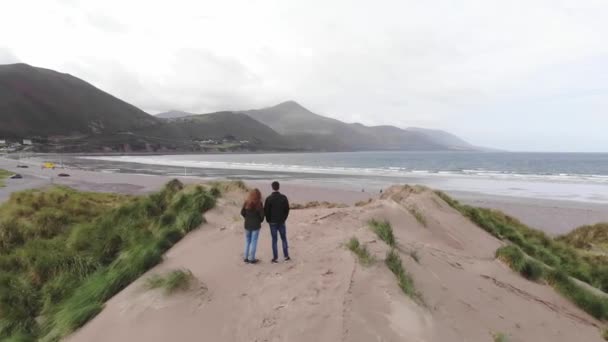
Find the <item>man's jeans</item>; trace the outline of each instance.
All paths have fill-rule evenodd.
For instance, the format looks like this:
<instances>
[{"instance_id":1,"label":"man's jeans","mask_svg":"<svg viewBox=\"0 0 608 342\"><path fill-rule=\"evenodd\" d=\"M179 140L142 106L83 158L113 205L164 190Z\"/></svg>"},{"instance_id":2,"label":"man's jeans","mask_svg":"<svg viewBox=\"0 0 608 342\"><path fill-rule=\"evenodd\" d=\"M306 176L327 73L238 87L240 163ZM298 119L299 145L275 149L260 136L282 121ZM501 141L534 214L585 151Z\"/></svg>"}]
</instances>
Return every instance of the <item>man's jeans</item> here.
<instances>
[{"instance_id":1,"label":"man's jeans","mask_svg":"<svg viewBox=\"0 0 608 342\"><path fill-rule=\"evenodd\" d=\"M270 228L272 239L273 260L278 258L277 241L278 243L277 232L280 236L282 241L283 254L285 258L289 257L288 249L288 245L286 233L286 228L285 224L275 224L271 223Z\"/></svg>"},{"instance_id":2,"label":"man's jeans","mask_svg":"<svg viewBox=\"0 0 608 342\"><path fill-rule=\"evenodd\" d=\"M260 230L256 230L246 230L245 239L246 239L245 246L244 258L249 260L250 261L254 261L256 252L258 239Z\"/></svg>"}]
</instances>

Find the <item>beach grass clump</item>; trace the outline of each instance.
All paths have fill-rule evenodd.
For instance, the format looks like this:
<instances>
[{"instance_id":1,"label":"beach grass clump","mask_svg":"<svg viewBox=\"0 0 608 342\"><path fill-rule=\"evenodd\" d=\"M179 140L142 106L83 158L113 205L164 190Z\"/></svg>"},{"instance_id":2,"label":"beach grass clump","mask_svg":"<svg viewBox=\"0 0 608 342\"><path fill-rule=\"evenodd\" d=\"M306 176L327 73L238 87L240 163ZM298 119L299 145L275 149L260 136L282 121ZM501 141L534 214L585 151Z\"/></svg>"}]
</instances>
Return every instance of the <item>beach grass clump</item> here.
<instances>
[{"instance_id":1,"label":"beach grass clump","mask_svg":"<svg viewBox=\"0 0 608 342\"><path fill-rule=\"evenodd\" d=\"M194 280L194 277L191 271L186 269L180 269L176 270L173 270L164 275L160 275L156 274L147 279L145 284L146 288L151 289L162 289L164 293L168 295L176 292L185 290L189 289L191 285Z\"/></svg>"},{"instance_id":2,"label":"beach grass clump","mask_svg":"<svg viewBox=\"0 0 608 342\"><path fill-rule=\"evenodd\" d=\"M533 281L539 281L544 277L545 271L545 266L539 262L525 255L520 248L514 245L509 245L499 248L496 252L496 256L510 266L514 270L526 278Z\"/></svg>"},{"instance_id":3,"label":"beach grass clump","mask_svg":"<svg viewBox=\"0 0 608 342\"><path fill-rule=\"evenodd\" d=\"M394 236L393 231L391 224L387 221L380 221L373 219L369 221L369 225L373 232L382 240L386 243L392 248L396 246L396 240Z\"/></svg>"},{"instance_id":4,"label":"beach grass clump","mask_svg":"<svg viewBox=\"0 0 608 342\"><path fill-rule=\"evenodd\" d=\"M31 190L13 193L8 201L0 207L0 340L11 339L56 341L78 328L101 311L105 302L162 260L163 253L203 221L201 213L214 206L216 198L204 187L185 187L178 181L171 181L158 193L140 197L102 193L81 192L65 187L54 187L44 190Z\"/></svg>"},{"instance_id":5,"label":"beach grass clump","mask_svg":"<svg viewBox=\"0 0 608 342\"><path fill-rule=\"evenodd\" d=\"M505 334L501 332L498 332L493 334L493 338L494 342L508 342L509 340L506 334Z\"/></svg>"},{"instance_id":6,"label":"beach grass clump","mask_svg":"<svg viewBox=\"0 0 608 342\"><path fill-rule=\"evenodd\" d=\"M2 169L0 169L0 187L4 187L5 185L4 181L3 180L11 176L13 173L10 172L6 170Z\"/></svg>"},{"instance_id":7,"label":"beach grass clump","mask_svg":"<svg viewBox=\"0 0 608 342\"><path fill-rule=\"evenodd\" d=\"M346 247L354 253L357 257L360 263L365 266L369 266L375 262L374 256L370 254L366 246L361 244L356 237L352 237L346 245Z\"/></svg>"},{"instance_id":8,"label":"beach grass clump","mask_svg":"<svg viewBox=\"0 0 608 342\"><path fill-rule=\"evenodd\" d=\"M604 222L593 225L586 225L577 228L567 234L558 237L557 240L565 243L576 248L605 255L608 254L608 222Z\"/></svg>"},{"instance_id":9,"label":"beach grass clump","mask_svg":"<svg viewBox=\"0 0 608 342\"><path fill-rule=\"evenodd\" d=\"M407 295L418 302L422 302L422 297L419 292L416 291L413 280L410 274L406 271L404 267L401 259L398 253L395 249L391 248L387 253L385 260L385 264L394 275L397 279L400 289Z\"/></svg>"},{"instance_id":10,"label":"beach grass clump","mask_svg":"<svg viewBox=\"0 0 608 342\"><path fill-rule=\"evenodd\" d=\"M603 328L601 332L603 338L607 341L608 341L608 328Z\"/></svg>"},{"instance_id":11,"label":"beach grass clump","mask_svg":"<svg viewBox=\"0 0 608 342\"><path fill-rule=\"evenodd\" d=\"M422 225L423 227L427 227L427 222L425 217L421 211L415 206L412 206L407 209L410 214L416 219L418 223Z\"/></svg>"}]
</instances>

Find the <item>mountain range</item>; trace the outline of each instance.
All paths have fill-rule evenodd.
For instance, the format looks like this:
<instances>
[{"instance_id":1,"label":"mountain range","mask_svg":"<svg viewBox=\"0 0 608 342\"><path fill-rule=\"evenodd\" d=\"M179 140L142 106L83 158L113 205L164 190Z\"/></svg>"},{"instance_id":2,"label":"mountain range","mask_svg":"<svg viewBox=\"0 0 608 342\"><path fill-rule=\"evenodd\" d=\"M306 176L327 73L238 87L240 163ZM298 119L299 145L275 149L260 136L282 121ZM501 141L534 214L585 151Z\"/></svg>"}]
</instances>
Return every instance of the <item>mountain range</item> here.
<instances>
[{"instance_id":1,"label":"mountain range","mask_svg":"<svg viewBox=\"0 0 608 342\"><path fill-rule=\"evenodd\" d=\"M174 110L153 116L134 106L113 96L74 76L47 69L21 64L0 65L0 140L30 138L38 142L35 146L40 150L58 150L80 152L113 151L176 151L233 150L347 151L372 150L476 150L474 146L448 132L418 128L401 129L393 126L367 126L356 123L347 123L313 113L294 101L287 101L271 107L254 110L216 112L207 114L197 114Z\"/></svg>"}]
</instances>

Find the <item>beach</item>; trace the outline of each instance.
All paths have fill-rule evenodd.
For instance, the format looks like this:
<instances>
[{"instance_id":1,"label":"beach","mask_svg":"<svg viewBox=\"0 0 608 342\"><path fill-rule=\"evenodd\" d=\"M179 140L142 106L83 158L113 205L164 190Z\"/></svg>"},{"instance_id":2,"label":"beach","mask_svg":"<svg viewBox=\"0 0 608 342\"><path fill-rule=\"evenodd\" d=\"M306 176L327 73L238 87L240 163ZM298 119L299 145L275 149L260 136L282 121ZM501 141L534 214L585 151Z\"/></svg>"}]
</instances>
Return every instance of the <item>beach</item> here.
<instances>
[{"instance_id":1,"label":"beach","mask_svg":"<svg viewBox=\"0 0 608 342\"><path fill-rule=\"evenodd\" d=\"M220 169L210 177L193 176L184 176L176 172L170 175L135 173L127 173L115 171L92 171L68 166L64 169L44 170L40 168L40 159L24 160L23 164L31 166L26 169L17 168L18 161L10 159L0 158L0 168L22 174L24 179L6 180L7 187L0 189L0 202L6 200L11 192L53 184L64 185L85 191L115 192L129 194L144 194L157 190L170 179L176 178L185 183L194 183L216 179L222 179ZM469 191L447 191L450 195L466 204L500 210L520 220L524 223L553 235L565 234L578 226L608 221L608 203L588 202L498 195ZM350 185L346 186L338 182L328 182L321 179L317 181L309 177L305 179L290 178L280 179L285 193L289 195L292 202L302 204L313 201L324 201L348 205L378 197L384 185L363 189ZM269 194L271 178L263 179L265 175L258 175L254 178L250 177L244 181L251 187L257 187L265 194ZM68 173L71 177L57 177L62 172ZM228 172L229 179L235 179L239 176ZM441 187L436 190L446 190Z\"/></svg>"}]
</instances>

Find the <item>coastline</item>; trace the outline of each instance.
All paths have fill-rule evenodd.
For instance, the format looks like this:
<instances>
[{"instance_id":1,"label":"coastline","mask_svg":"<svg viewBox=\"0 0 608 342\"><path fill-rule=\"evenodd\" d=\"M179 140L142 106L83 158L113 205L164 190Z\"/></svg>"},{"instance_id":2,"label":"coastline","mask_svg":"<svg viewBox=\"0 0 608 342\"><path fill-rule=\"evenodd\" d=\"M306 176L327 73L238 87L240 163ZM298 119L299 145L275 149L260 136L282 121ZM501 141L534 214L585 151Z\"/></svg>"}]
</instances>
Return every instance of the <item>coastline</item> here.
<instances>
[{"instance_id":1,"label":"coastline","mask_svg":"<svg viewBox=\"0 0 608 342\"><path fill-rule=\"evenodd\" d=\"M0 203L7 199L11 192L47 186L53 184L64 185L85 191L114 192L137 195L155 191L172 178L176 178L185 183L196 183L214 179L195 176L160 175L80 170L71 168L51 170L42 170L36 162L29 160L27 169L18 169L16 160L0 158L0 167L25 176L19 180L7 180L7 186L0 189ZM447 191L450 195L466 204L500 210L520 220L524 223L553 235L563 234L582 225L608 221L608 204L592 203L574 201L503 196L464 191ZM302 204L313 201L323 201L351 205L357 202L377 198L379 194L378 190L368 191L358 191L350 187L327 183L294 179L292 180L281 180L284 192L289 195L291 202ZM244 181L250 186L259 188L264 194L269 192L267 179L249 179ZM61 172L69 173L70 177L56 177Z\"/></svg>"}]
</instances>

